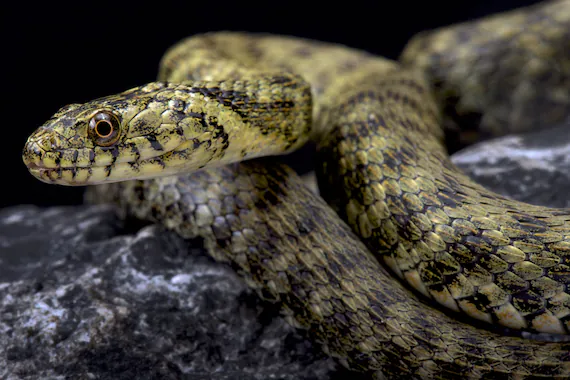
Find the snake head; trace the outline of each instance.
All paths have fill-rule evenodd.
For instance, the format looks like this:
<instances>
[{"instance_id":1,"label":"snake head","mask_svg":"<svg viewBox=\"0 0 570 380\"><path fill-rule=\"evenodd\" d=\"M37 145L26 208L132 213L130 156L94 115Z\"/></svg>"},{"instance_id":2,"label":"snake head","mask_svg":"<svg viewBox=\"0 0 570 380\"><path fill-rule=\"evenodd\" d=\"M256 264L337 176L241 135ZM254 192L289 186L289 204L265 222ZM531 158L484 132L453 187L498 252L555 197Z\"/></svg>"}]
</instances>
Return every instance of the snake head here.
<instances>
[{"instance_id":1,"label":"snake head","mask_svg":"<svg viewBox=\"0 0 570 380\"><path fill-rule=\"evenodd\" d=\"M270 154L281 154L301 147L308 139L312 108L310 86L293 74L253 79L249 81L193 82L176 83L156 82L83 104L72 104L61 109L31 135L24 148L23 159L31 174L45 182L66 185L85 185L136 179L142 179L186 173L206 167L212 167Z\"/></svg>"},{"instance_id":2,"label":"snake head","mask_svg":"<svg viewBox=\"0 0 570 380\"><path fill-rule=\"evenodd\" d=\"M44 182L65 185L84 185L119 181L129 179L154 177L171 173L165 169L167 159L173 161L177 149L181 148L186 141L184 134L188 129L180 125L192 126L201 123L183 112L184 102L176 98L180 91L176 86L160 82L155 82L118 94L94 100L84 104L72 104L62 108L28 138L23 151L23 160L32 175Z\"/></svg>"}]
</instances>

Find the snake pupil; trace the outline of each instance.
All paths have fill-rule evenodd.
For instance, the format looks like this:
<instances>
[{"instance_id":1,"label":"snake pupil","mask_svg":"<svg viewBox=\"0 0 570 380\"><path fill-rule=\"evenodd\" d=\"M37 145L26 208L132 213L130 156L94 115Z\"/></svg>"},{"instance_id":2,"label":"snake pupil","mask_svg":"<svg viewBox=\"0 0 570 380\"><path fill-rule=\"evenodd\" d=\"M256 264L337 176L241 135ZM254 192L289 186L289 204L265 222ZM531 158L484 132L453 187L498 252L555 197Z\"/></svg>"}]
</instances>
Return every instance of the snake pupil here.
<instances>
[{"instance_id":1,"label":"snake pupil","mask_svg":"<svg viewBox=\"0 0 570 380\"><path fill-rule=\"evenodd\" d=\"M101 120L96 123L95 133L96 132L99 137L107 137L113 132L113 128L110 122L106 120Z\"/></svg>"}]
</instances>

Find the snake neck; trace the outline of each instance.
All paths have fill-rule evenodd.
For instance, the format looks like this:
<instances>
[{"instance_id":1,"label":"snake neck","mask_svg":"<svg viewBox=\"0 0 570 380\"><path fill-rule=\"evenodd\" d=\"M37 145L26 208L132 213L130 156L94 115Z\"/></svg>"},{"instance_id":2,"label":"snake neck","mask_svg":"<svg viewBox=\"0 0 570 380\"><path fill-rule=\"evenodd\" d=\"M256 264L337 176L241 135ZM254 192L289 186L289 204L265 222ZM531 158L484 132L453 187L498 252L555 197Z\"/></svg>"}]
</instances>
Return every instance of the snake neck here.
<instances>
[{"instance_id":1,"label":"snake neck","mask_svg":"<svg viewBox=\"0 0 570 380\"><path fill-rule=\"evenodd\" d=\"M187 105L183 110L184 116L199 119L200 125L198 130L184 123L178 123L183 129L188 144L204 144L219 155L209 157L204 164L214 161L222 165L262 156L283 154L297 149L307 142L310 135L312 103L310 85L297 75L287 73L273 74L269 73L243 79L229 79L221 81L185 81L180 85L184 90L175 92L172 101L179 101Z\"/></svg>"},{"instance_id":2,"label":"snake neck","mask_svg":"<svg viewBox=\"0 0 570 380\"><path fill-rule=\"evenodd\" d=\"M261 72L272 73L298 73L310 85L312 98L312 122L310 130L310 140L317 142L327 136L335 126L337 112L347 98L367 88L372 88L373 83L398 69L398 64L394 61L376 57L365 52L336 44L289 37L264 34L256 34L254 38L251 34L235 32L215 32L202 35L198 38L190 37L178 43L167 51L160 63L159 79L172 82L180 82L202 80L221 80L245 78L257 75Z\"/></svg>"}]
</instances>

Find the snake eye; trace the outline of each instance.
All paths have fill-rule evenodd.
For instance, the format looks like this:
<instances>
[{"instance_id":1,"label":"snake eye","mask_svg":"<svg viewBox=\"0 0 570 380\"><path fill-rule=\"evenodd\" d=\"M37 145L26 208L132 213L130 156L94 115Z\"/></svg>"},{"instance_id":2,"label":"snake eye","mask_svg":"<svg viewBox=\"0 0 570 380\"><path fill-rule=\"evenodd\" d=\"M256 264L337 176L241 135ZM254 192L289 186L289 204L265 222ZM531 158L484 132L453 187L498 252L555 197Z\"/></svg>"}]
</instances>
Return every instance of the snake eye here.
<instances>
[{"instance_id":1,"label":"snake eye","mask_svg":"<svg viewBox=\"0 0 570 380\"><path fill-rule=\"evenodd\" d=\"M115 143L120 136L120 125L118 117L107 111L99 111L91 119L89 123L89 133L91 137L97 145L106 147Z\"/></svg>"}]
</instances>

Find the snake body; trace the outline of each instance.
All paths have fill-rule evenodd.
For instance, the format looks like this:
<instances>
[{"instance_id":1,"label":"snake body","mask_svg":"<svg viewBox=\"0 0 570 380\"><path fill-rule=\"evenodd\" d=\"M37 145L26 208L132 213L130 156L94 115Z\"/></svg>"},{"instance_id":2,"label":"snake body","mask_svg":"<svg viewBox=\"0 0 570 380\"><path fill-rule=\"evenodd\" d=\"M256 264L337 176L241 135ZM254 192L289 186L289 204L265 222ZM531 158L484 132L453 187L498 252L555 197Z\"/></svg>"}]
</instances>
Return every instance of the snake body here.
<instances>
[{"instance_id":1,"label":"snake body","mask_svg":"<svg viewBox=\"0 0 570 380\"><path fill-rule=\"evenodd\" d=\"M570 378L570 223L570 210L541 207L509 200L474 183L451 164L443 143L445 127L469 141L474 131L458 129L459 121L476 118L483 134L501 134L535 128L538 122L561 122L570 115L570 1L555 1L419 35L411 40L398 63L342 46L290 37L222 32L189 37L168 50L161 63L158 81L119 94L64 107L30 137L24 149L24 161L33 175L46 182L68 185L101 184L88 190L87 198L94 202L115 201L124 213L159 222L188 238L201 236L211 256L230 265L264 298L281 302L293 322L304 327L324 348L348 367L381 377L451 378L524 377ZM295 173L269 156L291 152L311 140L317 144L317 174L323 199L309 191ZM516 336L502 336L492 329L455 320L456 313L521 332ZM384 269L380 263L420 294L418 298ZM424 304L428 298L442 305L439 309Z\"/></svg>"}]
</instances>

